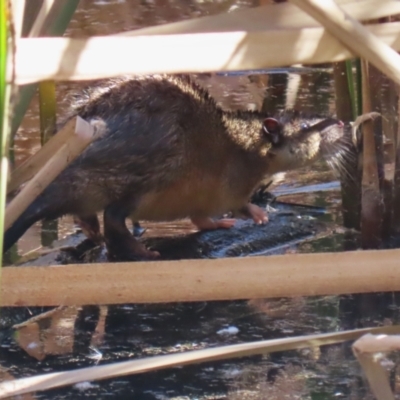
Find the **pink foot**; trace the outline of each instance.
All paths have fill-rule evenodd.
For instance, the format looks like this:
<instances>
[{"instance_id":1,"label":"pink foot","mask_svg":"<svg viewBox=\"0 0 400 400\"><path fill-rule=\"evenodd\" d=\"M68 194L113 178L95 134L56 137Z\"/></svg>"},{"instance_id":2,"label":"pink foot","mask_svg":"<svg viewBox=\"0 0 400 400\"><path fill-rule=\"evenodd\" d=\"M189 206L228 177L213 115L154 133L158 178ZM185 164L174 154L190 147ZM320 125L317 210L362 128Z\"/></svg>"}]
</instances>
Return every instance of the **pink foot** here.
<instances>
[{"instance_id":1,"label":"pink foot","mask_svg":"<svg viewBox=\"0 0 400 400\"><path fill-rule=\"evenodd\" d=\"M253 220L256 224L260 225L268 222L268 217L265 211L257 205L249 203L246 207L249 215Z\"/></svg>"},{"instance_id":2,"label":"pink foot","mask_svg":"<svg viewBox=\"0 0 400 400\"><path fill-rule=\"evenodd\" d=\"M156 259L160 258L160 253L157 251L153 251L147 250L144 254L144 258L149 259Z\"/></svg>"},{"instance_id":3,"label":"pink foot","mask_svg":"<svg viewBox=\"0 0 400 400\"><path fill-rule=\"evenodd\" d=\"M212 218L204 217L195 217L191 218L192 223L200 230L213 230L221 228L226 229L233 227L236 221L235 219L226 219L228 218L217 220L213 220Z\"/></svg>"}]
</instances>

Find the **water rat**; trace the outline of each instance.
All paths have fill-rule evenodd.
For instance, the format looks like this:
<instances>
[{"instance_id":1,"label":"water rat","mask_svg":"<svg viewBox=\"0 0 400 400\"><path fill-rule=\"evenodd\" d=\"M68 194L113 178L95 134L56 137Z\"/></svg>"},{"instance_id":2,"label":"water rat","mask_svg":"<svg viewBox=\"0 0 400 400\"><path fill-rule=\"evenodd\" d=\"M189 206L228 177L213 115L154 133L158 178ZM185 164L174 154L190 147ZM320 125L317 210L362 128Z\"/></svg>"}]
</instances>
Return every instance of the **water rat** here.
<instances>
[{"instance_id":1,"label":"water rat","mask_svg":"<svg viewBox=\"0 0 400 400\"><path fill-rule=\"evenodd\" d=\"M147 250L128 230L125 221L128 216L135 220L167 221L189 217L199 229L230 228L234 223L233 219L212 219L232 210L261 224L268 220L265 212L248 201L255 188L267 175L309 165L323 156L335 161L344 155L345 150L343 124L334 118L302 118L294 112L285 112L272 116L254 112L224 112L207 93L187 76L144 76L140 77L123 77L107 81L104 85L88 91L76 105L68 118L78 115L88 121L99 119L106 125L106 133L94 142L52 182L5 233L4 250L9 249L33 223L42 219L54 219L66 214L75 214L89 234L99 235L99 229L96 213L104 210L104 237L110 257L126 260L157 257L158 253Z\"/></svg>"}]
</instances>

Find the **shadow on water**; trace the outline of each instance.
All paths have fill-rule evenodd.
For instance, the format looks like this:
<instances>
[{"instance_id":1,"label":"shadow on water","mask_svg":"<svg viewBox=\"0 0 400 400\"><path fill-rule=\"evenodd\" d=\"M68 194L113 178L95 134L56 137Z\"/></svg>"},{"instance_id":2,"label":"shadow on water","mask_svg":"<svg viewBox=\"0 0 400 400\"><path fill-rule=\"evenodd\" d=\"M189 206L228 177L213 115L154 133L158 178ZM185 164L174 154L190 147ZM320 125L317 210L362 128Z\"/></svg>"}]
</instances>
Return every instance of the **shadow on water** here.
<instances>
[{"instance_id":1,"label":"shadow on water","mask_svg":"<svg viewBox=\"0 0 400 400\"><path fill-rule=\"evenodd\" d=\"M113 306L62 307L56 310L49 308L3 308L0 320L0 367L7 370L9 379L118 361L237 343L387 324L399 323L399 294L393 293L284 299L144 305L132 304ZM32 398L49 399L137 399L141 400L248 399L260 400L303 399L367 399L370 394L348 344L342 344L196 365L84 384L34 394ZM322 252L358 249L358 235L341 227L339 186L335 176L322 163L311 168L286 174L284 183L271 189L278 201L271 204L270 221L266 226L255 226L249 221L239 221L234 229L228 231L196 233L188 221L171 224L142 223L146 231L142 239L148 245L160 251L163 259L234 257L302 252ZM230 109L251 108L280 108L289 102L293 107L325 113L334 113L331 75L328 69L302 71L301 77L275 71L273 75L204 75L197 77L223 107ZM218 2L157 0L151 1L82 1L67 34L74 37L110 33L226 11L232 6L245 7L258 5L258 1L222 1ZM59 237L66 237L52 246L74 246L72 250L51 252L27 263L31 266L73 262L105 261L104 251L82 244L83 236L74 232L72 220L64 219L59 226ZM37 103L35 99L16 141L16 161L17 165L39 147ZM37 224L20 243L19 254L25 254L40 245L40 232ZM66 109L66 93L81 87L81 83L59 85L58 90L60 113ZM49 313L30 321L24 322L45 312ZM270 97L264 98L267 85Z\"/></svg>"}]
</instances>

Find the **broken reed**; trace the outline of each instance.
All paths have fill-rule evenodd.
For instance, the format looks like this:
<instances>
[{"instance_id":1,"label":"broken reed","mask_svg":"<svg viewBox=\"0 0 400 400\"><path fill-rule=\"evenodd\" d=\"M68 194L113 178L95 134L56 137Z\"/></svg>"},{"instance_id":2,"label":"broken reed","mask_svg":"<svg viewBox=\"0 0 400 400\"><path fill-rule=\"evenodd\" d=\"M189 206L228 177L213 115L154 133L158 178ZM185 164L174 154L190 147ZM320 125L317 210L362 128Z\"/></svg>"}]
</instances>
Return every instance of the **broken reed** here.
<instances>
[{"instance_id":1,"label":"broken reed","mask_svg":"<svg viewBox=\"0 0 400 400\"><path fill-rule=\"evenodd\" d=\"M354 149L354 158L348 165L348 172L341 177L342 185L343 215L344 225L349 228L361 229L362 248L376 248L381 246L383 240L387 239L392 235L400 232L400 208L395 206L400 204L400 153L398 149L399 133L397 118L400 113L398 87L393 81L373 66L365 61L354 60L334 64L334 76L337 116L345 122L354 121L356 116L372 112L379 112L382 117L377 119L364 122L360 130L359 141L362 145L362 153Z\"/></svg>"}]
</instances>

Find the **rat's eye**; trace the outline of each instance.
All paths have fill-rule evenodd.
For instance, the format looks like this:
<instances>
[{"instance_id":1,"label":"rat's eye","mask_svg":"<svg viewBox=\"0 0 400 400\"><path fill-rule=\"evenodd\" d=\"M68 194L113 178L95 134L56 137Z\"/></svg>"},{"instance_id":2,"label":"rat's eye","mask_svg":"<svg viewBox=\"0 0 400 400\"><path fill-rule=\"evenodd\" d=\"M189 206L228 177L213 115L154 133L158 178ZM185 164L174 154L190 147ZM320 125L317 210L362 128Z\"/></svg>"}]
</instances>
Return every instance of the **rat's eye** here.
<instances>
[{"instance_id":1,"label":"rat's eye","mask_svg":"<svg viewBox=\"0 0 400 400\"><path fill-rule=\"evenodd\" d=\"M300 129L303 130L304 130L310 127L310 124L306 122L302 122L300 125Z\"/></svg>"},{"instance_id":2,"label":"rat's eye","mask_svg":"<svg viewBox=\"0 0 400 400\"><path fill-rule=\"evenodd\" d=\"M280 141L281 137L281 128L280 124L277 119L271 118L266 118L263 122L263 130L265 134L270 140L273 144L278 144Z\"/></svg>"}]
</instances>

